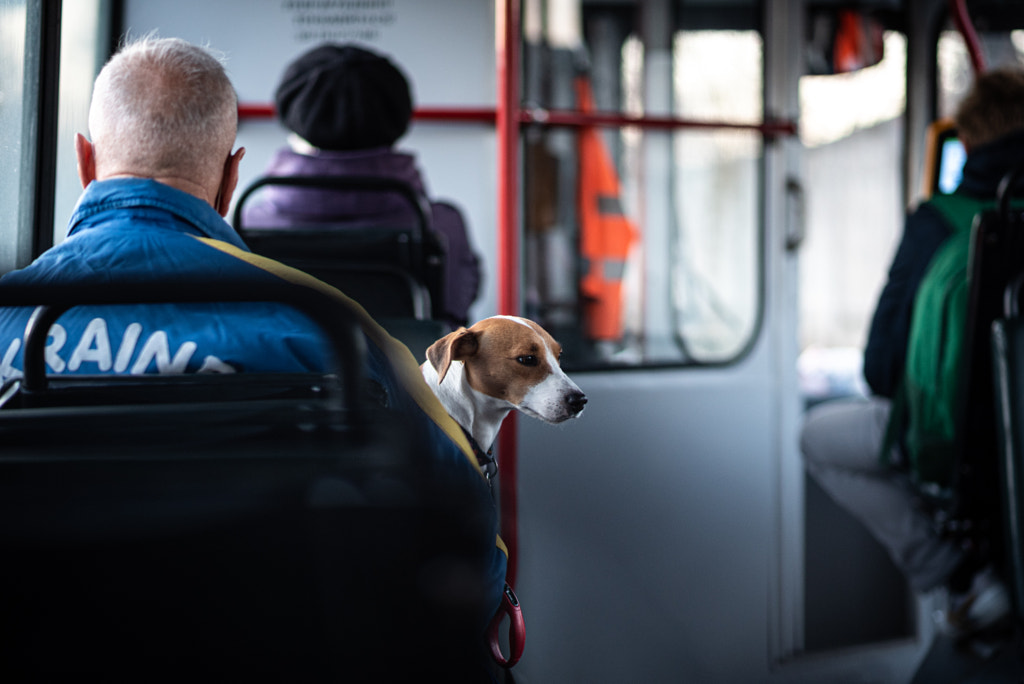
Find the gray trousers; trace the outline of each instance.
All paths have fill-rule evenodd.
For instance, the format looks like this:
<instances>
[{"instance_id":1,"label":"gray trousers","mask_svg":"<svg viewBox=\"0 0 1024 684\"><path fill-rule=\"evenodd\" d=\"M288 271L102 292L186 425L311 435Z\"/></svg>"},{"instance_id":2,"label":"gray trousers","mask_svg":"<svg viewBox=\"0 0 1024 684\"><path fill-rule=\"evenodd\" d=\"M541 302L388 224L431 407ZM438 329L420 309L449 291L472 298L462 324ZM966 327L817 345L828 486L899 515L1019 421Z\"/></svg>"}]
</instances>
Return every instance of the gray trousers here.
<instances>
[{"instance_id":1,"label":"gray trousers","mask_svg":"<svg viewBox=\"0 0 1024 684\"><path fill-rule=\"evenodd\" d=\"M863 523L888 552L915 591L924 593L943 584L961 559L962 553L955 545L938 537L933 529L930 518L915 506L913 495L878 459L890 410L890 401L880 398L844 399L818 405L807 413L801 435L801 447L807 471L835 502Z\"/></svg>"}]
</instances>

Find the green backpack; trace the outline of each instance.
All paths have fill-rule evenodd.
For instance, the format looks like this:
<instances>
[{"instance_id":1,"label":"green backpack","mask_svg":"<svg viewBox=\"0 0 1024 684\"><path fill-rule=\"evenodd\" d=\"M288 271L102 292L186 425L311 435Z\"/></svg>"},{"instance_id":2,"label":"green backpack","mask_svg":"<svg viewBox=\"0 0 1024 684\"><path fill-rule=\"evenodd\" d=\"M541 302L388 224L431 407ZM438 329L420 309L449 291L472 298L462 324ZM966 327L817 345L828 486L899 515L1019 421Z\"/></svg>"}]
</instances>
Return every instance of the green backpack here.
<instances>
[{"instance_id":1,"label":"green backpack","mask_svg":"<svg viewBox=\"0 0 1024 684\"><path fill-rule=\"evenodd\" d=\"M954 461L955 436L962 392L964 342L967 329L970 254L972 227L975 215L996 205L994 200L982 201L958 194L935 196L929 202L946 220L954 231L939 248L931 260L915 297L908 341L906 367L890 420L889 434L905 425L903 436L911 473L916 481L944 486L950 484ZM885 456L892 442L888 438Z\"/></svg>"}]
</instances>

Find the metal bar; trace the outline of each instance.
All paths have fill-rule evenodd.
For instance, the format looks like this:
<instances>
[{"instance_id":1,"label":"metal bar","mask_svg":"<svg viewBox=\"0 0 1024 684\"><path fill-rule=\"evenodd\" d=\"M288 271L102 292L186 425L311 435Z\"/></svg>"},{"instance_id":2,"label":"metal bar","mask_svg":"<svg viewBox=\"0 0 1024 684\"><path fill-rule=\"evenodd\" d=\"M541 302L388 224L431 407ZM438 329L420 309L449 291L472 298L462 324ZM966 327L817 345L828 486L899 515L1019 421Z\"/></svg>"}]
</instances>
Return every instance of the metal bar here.
<instances>
[{"instance_id":1,"label":"metal bar","mask_svg":"<svg viewBox=\"0 0 1024 684\"><path fill-rule=\"evenodd\" d=\"M240 103L238 105L238 116L239 120L248 119L273 119L276 115L276 109L274 104L256 103Z\"/></svg>"},{"instance_id":2,"label":"metal bar","mask_svg":"<svg viewBox=\"0 0 1024 684\"><path fill-rule=\"evenodd\" d=\"M26 146L22 156L24 172L19 195L23 200L19 208L18 247L16 256L17 266L22 267L53 244L54 220L54 202L56 171L59 73L62 0L39 0L29 4L26 32L28 36L37 36L38 43L32 46L30 38L26 46L24 85L25 111L24 122L25 132L24 139L37 141L34 146Z\"/></svg>"},{"instance_id":3,"label":"metal bar","mask_svg":"<svg viewBox=\"0 0 1024 684\"><path fill-rule=\"evenodd\" d=\"M305 313L319 326L329 341L333 356L329 370L336 375L341 397L353 423L359 423L359 394L362 381L365 355L365 342L355 316L341 302L319 291L293 284L255 278L253 279L196 281L171 285L157 282L82 284L72 286L48 285L5 285L0 288L0 306L38 306L26 328L24 339L22 388L27 392L45 391L47 385L44 348L49 328L65 310L84 305L154 304L161 303L257 302L262 301L279 302Z\"/></svg>"},{"instance_id":4,"label":"metal bar","mask_svg":"<svg viewBox=\"0 0 1024 684\"><path fill-rule=\"evenodd\" d=\"M615 127L632 126L642 128L667 130L688 129L728 129L756 131L768 137L797 135L798 130L796 122L791 120L769 120L759 123L734 122L717 120L697 120L666 116L639 116L610 112L586 112L575 110L551 110L540 108L521 109L512 115L521 124L568 127L602 126ZM413 114L413 119L418 121L465 122L496 125L498 110L487 108L418 108ZM239 108L239 119L273 118L275 114L274 106L269 104L240 103Z\"/></svg>"},{"instance_id":5,"label":"metal bar","mask_svg":"<svg viewBox=\"0 0 1024 684\"><path fill-rule=\"evenodd\" d=\"M496 32L497 104L496 127L498 155L498 309L501 314L519 315L519 233L518 196L520 103L519 60L520 32L520 0L498 0L495 14L498 24ZM517 478L517 428L516 415L513 411L506 419L498 437L498 451L500 462L500 477L501 533L509 552L506 580L510 586L515 586L518 546L516 482Z\"/></svg>"},{"instance_id":6,"label":"metal bar","mask_svg":"<svg viewBox=\"0 0 1024 684\"><path fill-rule=\"evenodd\" d=\"M491 125L495 125L497 113L495 108L459 108L425 107L416 109L413 113L413 119L417 121L436 121L482 123Z\"/></svg>"},{"instance_id":7,"label":"metal bar","mask_svg":"<svg viewBox=\"0 0 1024 684\"><path fill-rule=\"evenodd\" d=\"M976 32L969 16L966 6L966 0L949 0L950 13L957 28L964 40L969 54L975 75L982 73L986 68L985 61Z\"/></svg>"},{"instance_id":8,"label":"metal bar","mask_svg":"<svg viewBox=\"0 0 1024 684\"><path fill-rule=\"evenodd\" d=\"M496 118L496 109L488 107L420 107L413 110L412 119L420 121L475 122L494 125ZM273 119L276 115L276 106L272 103L243 103L238 104L238 115L240 120L251 119Z\"/></svg>"},{"instance_id":9,"label":"metal bar","mask_svg":"<svg viewBox=\"0 0 1024 684\"><path fill-rule=\"evenodd\" d=\"M416 216L419 241L425 241L431 226L431 208L426 199L420 195L406 182L391 178L375 176L323 176L266 176L258 179L245 189L237 200L231 222L236 231L243 232L243 205L258 189L269 186L286 186L325 190L353 191L390 194L399 196L409 204Z\"/></svg>"},{"instance_id":10,"label":"metal bar","mask_svg":"<svg viewBox=\"0 0 1024 684\"><path fill-rule=\"evenodd\" d=\"M665 116L634 116L611 112L588 112L565 110L528 109L521 112L520 119L524 124L535 124L551 126L585 127L592 126L625 127L631 126L647 129L676 130L683 129L702 129L713 130L728 129L756 131L770 137L782 135L789 136L797 134L797 123L789 120L770 120L760 123L749 123L718 121L704 121Z\"/></svg>"}]
</instances>

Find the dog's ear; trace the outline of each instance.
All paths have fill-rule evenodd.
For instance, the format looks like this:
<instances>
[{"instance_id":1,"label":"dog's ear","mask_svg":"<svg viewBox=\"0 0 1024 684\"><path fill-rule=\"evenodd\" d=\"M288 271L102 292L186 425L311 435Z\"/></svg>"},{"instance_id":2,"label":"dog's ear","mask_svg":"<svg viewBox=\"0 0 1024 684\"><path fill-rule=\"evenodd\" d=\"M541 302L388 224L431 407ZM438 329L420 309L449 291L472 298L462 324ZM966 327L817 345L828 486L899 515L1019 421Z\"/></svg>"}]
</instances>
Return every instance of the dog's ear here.
<instances>
[{"instance_id":1,"label":"dog's ear","mask_svg":"<svg viewBox=\"0 0 1024 684\"><path fill-rule=\"evenodd\" d=\"M476 353L479 345L476 333L465 328L460 328L435 342L426 350L426 358L438 373L438 385L442 382L453 360L464 360Z\"/></svg>"}]
</instances>

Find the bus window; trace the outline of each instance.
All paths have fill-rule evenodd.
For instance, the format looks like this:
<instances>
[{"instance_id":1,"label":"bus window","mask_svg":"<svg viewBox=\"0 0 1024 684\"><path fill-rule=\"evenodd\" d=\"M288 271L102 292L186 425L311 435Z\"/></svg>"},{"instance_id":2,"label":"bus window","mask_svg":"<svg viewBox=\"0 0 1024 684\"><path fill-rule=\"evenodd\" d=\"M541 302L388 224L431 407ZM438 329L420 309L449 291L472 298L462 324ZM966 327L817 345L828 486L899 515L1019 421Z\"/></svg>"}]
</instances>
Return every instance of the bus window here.
<instances>
[{"instance_id":1,"label":"bus window","mask_svg":"<svg viewBox=\"0 0 1024 684\"><path fill-rule=\"evenodd\" d=\"M76 133L86 134L88 127L88 113L93 82L107 57L107 49L111 41L108 18L110 11L111 0L78 0L63 4L62 16L58 122L56 151L58 172L55 179L55 193L53 243L59 243L64 239L69 218L82 190L77 174L68 171L75 169L74 137Z\"/></svg>"},{"instance_id":2,"label":"bus window","mask_svg":"<svg viewBox=\"0 0 1024 684\"><path fill-rule=\"evenodd\" d=\"M93 80L107 54L109 25L115 0L83 0L73 3L36 3L13 0L0 0L0 165L6 172L0 195L0 274L28 264L34 257L64 237L65 226L81 191L75 168L74 133L87 133L87 109Z\"/></svg>"},{"instance_id":3,"label":"bus window","mask_svg":"<svg viewBox=\"0 0 1024 684\"><path fill-rule=\"evenodd\" d=\"M967 47L961 34L950 25L940 33L936 51L937 85L937 117L952 117L958 104L967 91L973 81L973 70ZM1024 64L1024 30L1002 31L990 31L978 30L978 42L983 54L986 68ZM975 22L978 26L988 23L993 26L1006 26L1007 22L992 23L992 18L986 22L984 17L978 17Z\"/></svg>"},{"instance_id":4,"label":"bus window","mask_svg":"<svg viewBox=\"0 0 1024 684\"><path fill-rule=\"evenodd\" d=\"M884 32L884 58L876 65L847 74L800 77L801 139L804 145L804 173L807 202L807 237L800 254L800 381L805 400L812 403L837 396L866 392L861 370L862 350L876 301L901 232L904 202L900 172L906 102L906 36L893 30Z\"/></svg>"},{"instance_id":5,"label":"bus window","mask_svg":"<svg viewBox=\"0 0 1024 684\"><path fill-rule=\"evenodd\" d=\"M23 88L25 80L26 1L22 0L0 0L0 168L4 169L5 179L0 186L0 204L4 209L0 214L0 273L10 270L18 264L19 258L24 259L27 255L24 248L19 249L19 215L21 208L21 185L23 142L26 137Z\"/></svg>"},{"instance_id":6,"label":"bus window","mask_svg":"<svg viewBox=\"0 0 1024 684\"><path fill-rule=\"evenodd\" d=\"M763 57L757 3L742 3L710 23L685 3L673 4L668 16L656 18L618 7L584 3L574 32L562 28L557 36L535 29L526 4L523 99L526 107L580 110L583 124L563 127L535 125L524 136L525 312L545 325L565 345L564 366L578 369L618 366L727 363L738 359L754 340L760 318L761 267L760 184L763 108ZM606 115L601 126L586 126L585 114Z\"/></svg>"},{"instance_id":7,"label":"bus window","mask_svg":"<svg viewBox=\"0 0 1024 684\"><path fill-rule=\"evenodd\" d=\"M682 131L674 135L674 242L670 282L672 301L667 309L675 320L675 339L694 360L721 362L736 357L753 336L757 320L760 266L758 187L762 137L748 130ZM675 113L687 119L756 122L760 119L762 91L762 44L759 32L752 30L692 30L675 34Z\"/></svg>"}]
</instances>

